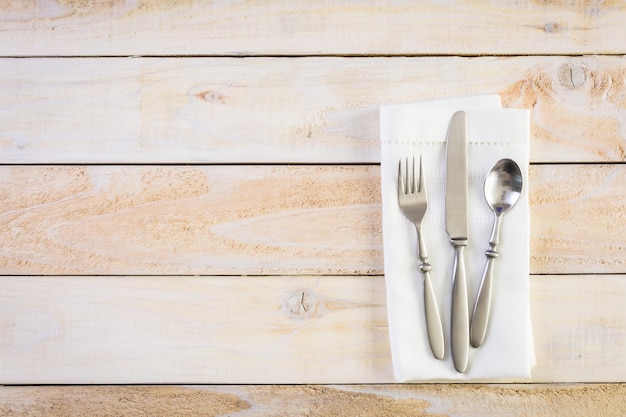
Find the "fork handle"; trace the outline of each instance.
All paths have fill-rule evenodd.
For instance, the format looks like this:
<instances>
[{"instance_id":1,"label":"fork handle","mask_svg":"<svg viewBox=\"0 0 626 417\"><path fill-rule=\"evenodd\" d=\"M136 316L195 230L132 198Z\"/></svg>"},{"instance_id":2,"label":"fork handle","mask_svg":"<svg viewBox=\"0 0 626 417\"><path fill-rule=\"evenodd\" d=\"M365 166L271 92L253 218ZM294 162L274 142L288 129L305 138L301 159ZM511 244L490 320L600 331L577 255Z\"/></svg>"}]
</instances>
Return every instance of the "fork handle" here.
<instances>
[{"instance_id":1,"label":"fork handle","mask_svg":"<svg viewBox=\"0 0 626 417\"><path fill-rule=\"evenodd\" d=\"M418 244L418 257L420 260L419 269L423 276L424 294L424 303L426 324L428 337L431 350L435 358L439 359L443 359L445 352L445 347L443 327L436 296L430 275L431 266L428 262L428 256L420 226L416 225Z\"/></svg>"},{"instance_id":2,"label":"fork handle","mask_svg":"<svg viewBox=\"0 0 626 417\"><path fill-rule=\"evenodd\" d=\"M469 348L470 344L469 337L469 312L467 286L464 256L464 250L468 240L455 240L451 240L455 250L452 301L451 328L451 342L453 362L456 370L463 374L467 369L469 361Z\"/></svg>"},{"instance_id":3,"label":"fork handle","mask_svg":"<svg viewBox=\"0 0 626 417\"><path fill-rule=\"evenodd\" d=\"M445 352L445 346L443 328L438 305L435 293L429 271L432 267L426 262L422 262L419 267L423 275L424 293L424 299L425 313L428 337L431 350L435 358L439 359L443 359Z\"/></svg>"}]
</instances>

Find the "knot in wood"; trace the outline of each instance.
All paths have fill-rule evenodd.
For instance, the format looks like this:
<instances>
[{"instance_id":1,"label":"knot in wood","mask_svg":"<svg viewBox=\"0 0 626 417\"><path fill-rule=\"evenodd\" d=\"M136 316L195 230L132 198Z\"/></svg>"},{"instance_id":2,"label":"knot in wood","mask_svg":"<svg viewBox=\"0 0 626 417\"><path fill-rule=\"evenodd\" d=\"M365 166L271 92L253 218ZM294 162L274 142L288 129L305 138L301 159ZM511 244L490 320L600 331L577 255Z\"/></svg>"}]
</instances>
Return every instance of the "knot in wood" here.
<instances>
[{"instance_id":1,"label":"knot in wood","mask_svg":"<svg viewBox=\"0 0 626 417\"><path fill-rule=\"evenodd\" d=\"M559 84L564 87L570 89L576 89L580 87L585 83L588 78L588 70L584 65L580 64L571 64L567 63L560 66L558 72L558 76Z\"/></svg>"},{"instance_id":2,"label":"knot in wood","mask_svg":"<svg viewBox=\"0 0 626 417\"><path fill-rule=\"evenodd\" d=\"M544 25L543 30L547 33L556 33L561 31L562 29L561 25L557 22L549 22Z\"/></svg>"},{"instance_id":3,"label":"knot in wood","mask_svg":"<svg viewBox=\"0 0 626 417\"><path fill-rule=\"evenodd\" d=\"M319 305L319 297L317 293L308 289L303 289L301 290L297 290L287 294L282 303L282 310L284 314L291 318L300 320L309 318L313 316L317 313Z\"/></svg>"},{"instance_id":4,"label":"knot in wood","mask_svg":"<svg viewBox=\"0 0 626 417\"><path fill-rule=\"evenodd\" d=\"M214 91L204 91L195 95L197 96L197 97L207 102L212 103L223 103L224 101L224 96Z\"/></svg>"}]
</instances>

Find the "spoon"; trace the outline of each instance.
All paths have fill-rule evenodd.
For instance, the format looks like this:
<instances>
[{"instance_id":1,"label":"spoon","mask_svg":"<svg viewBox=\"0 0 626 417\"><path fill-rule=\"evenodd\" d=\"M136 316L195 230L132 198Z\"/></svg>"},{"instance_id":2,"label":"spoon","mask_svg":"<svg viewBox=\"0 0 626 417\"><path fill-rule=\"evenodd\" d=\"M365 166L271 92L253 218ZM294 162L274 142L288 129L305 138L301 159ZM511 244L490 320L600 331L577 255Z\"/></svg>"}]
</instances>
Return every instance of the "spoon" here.
<instances>
[{"instance_id":1,"label":"spoon","mask_svg":"<svg viewBox=\"0 0 626 417\"><path fill-rule=\"evenodd\" d=\"M484 341L487 331L491 307L492 287L494 267L494 261L498 257L497 246L499 242L500 227L503 214L516 204L519 199L522 190L523 178L521 171L517 163L510 159L502 159L493 166L487 175L484 186L485 197L489 206L495 215L494 223L489 244L489 249L485 252L487 259L481 282L478 296L474 309L471 323L470 342L473 347L479 347Z\"/></svg>"}]
</instances>

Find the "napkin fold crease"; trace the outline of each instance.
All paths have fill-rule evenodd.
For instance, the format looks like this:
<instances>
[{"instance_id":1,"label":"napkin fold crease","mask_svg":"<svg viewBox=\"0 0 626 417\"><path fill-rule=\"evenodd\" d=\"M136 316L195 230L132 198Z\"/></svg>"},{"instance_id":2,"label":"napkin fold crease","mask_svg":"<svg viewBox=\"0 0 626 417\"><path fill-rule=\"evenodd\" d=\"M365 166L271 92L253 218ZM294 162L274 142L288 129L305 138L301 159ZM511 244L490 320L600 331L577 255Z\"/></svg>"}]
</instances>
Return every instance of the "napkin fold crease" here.
<instances>
[{"instance_id":1,"label":"napkin fold crease","mask_svg":"<svg viewBox=\"0 0 626 417\"><path fill-rule=\"evenodd\" d=\"M395 378L399 381L509 379L529 378L535 360L530 319L529 294L529 230L528 177L529 153L529 111L520 109L502 109L498 95L485 95L402 105L385 106L380 108L381 174L384 260L390 340ZM518 162L524 177L524 187L519 201L502 219L501 237L495 267L491 319L486 339L482 347L470 350L470 366L466 373L455 372L450 353L450 323L453 253L445 227L445 171L446 135L450 118L459 109L468 113L469 225L469 241L466 250L466 265L470 311L474 306L484 267L494 217L485 200L483 186L486 174L499 159L510 158ZM417 241L414 227L401 213L397 200L397 172L399 159L422 155L425 183L429 198L428 209L423 225L423 232L432 268L431 275L440 306L446 339L446 356L442 361L433 357L427 338L423 299L423 285L416 254Z\"/></svg>"}]
</instances>

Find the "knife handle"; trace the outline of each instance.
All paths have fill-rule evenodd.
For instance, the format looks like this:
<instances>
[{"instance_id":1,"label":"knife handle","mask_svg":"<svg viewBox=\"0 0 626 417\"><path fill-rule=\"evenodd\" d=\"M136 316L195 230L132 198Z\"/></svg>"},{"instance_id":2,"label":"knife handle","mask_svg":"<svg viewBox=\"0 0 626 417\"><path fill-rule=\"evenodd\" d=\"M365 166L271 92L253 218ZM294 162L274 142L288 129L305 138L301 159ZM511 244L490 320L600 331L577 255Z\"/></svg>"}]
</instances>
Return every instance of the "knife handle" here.
<instances>
[{"instance_id":1,"label":"knife handle","mask_svg":"<svg viewBox=\"0 0 626 417\"><path fill-rule=\"evenodd\" d=\"M469 313L467 284L464 257L464 250L467 244L467 240L451 239L451 242L455 249L452 300L451 329L451 344L453 361L455 368L458 372L463 373L467 370L469 359L469 348L470 344L469 337Z\"/></svg>"}]
</instances>

